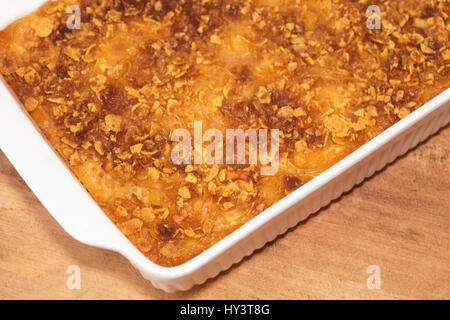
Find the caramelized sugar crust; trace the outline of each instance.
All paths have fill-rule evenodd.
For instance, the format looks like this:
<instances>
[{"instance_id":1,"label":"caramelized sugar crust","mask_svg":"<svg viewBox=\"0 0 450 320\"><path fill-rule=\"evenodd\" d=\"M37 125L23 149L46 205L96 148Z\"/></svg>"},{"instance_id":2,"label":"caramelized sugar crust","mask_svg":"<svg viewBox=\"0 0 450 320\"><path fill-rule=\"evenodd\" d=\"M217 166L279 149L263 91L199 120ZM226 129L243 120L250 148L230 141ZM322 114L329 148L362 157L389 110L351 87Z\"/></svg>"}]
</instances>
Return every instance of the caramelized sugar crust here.
<instances>
[{"instance_id":1,"label":"caramelized sugar crust","mask_svg":"<svg viewBox=\"0 0 450 320\"><path fill-rule=\"evenodd\" d=\"M47 139L113 222L149 259L162 266L176 266L191 259L288 194L304 184L447 88L450 82L449 18L450 6L448 1L426 0L378 1L382 14L382 30L369 30L366 26L368 1L332 0L94 0L64 0L45 4L36 12L15 22L0 33L0 72ZM194 121L203 121L203 129L280 129L280 169L275 176L260 176L260 165L175 165L171 160L171 134L175 128L192 129ZM82 28L70 30L66 25L71 14L65 11L69 5L80 6Z\"/></svg>"}]
</instances>

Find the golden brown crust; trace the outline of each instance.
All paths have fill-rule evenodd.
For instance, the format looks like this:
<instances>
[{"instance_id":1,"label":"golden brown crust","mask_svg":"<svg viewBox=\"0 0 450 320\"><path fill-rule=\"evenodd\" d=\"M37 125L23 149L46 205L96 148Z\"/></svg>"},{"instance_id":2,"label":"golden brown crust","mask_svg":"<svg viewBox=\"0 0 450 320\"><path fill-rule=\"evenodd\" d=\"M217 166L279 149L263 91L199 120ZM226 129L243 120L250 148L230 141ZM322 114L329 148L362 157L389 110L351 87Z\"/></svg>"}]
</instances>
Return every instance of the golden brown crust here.
<instances>
[{"instance_id":1,"label":"golden brown crust","mask_svg":"<svg viewBox=\"0 0 450 320\"><path fill-rule=\"evenodd\" d=\"M448 87L450 83L449 6L447 1L425 0L379 1L382 14L382 30L369 30L366 25L366 1L334 0L241 0L179 0L175 1L135 0L65 0L47 3L35 13L14 23L0 33L0 72L53 146L110 218L147 257L163 266L175 266L192 258L286 195L299 187ZM171 160L171 132L177 128L191 128L196 120L203 121L204 130L211 128L267 128L280 130L280 170L274 177L260 176L258 165L175 165ZM66 24L69 14L65 11L70 4L81 8L81 29L70 30Z\"/></svg>"}]
</instances>

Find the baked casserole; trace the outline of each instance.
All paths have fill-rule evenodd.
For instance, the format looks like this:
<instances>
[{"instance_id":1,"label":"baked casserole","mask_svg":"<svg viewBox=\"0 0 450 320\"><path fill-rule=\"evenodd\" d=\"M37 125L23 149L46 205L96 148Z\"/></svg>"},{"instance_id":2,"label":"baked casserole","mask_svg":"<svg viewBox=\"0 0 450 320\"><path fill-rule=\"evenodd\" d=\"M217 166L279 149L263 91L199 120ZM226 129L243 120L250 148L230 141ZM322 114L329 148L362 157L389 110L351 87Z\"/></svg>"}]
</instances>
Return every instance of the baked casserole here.
<instances>
[{"instance_id":1,"label":"baked casserole","mask_svg":"<svg viewBox=\"0 0 450 320\"><path fill-rule=\"evenodd\" d=\"M394 124L449 87L450 83L450 2L437 0L378 1L380 28L370 28L367 21L374 18L368 10L368 1L334 0L61 0L48 2L36 12L15 22L0 33L0 73L45 137L107 215L140 251L157 264L164 266L175 266L188 261ZM277 172L272 175L261 175L262 164L195 164L175 163L171 154L176 143L171 139L172 133L181 127L193 131L196 122L201 122L204 129L279 130L279 161Z\"/></svg>"}]
</instances>

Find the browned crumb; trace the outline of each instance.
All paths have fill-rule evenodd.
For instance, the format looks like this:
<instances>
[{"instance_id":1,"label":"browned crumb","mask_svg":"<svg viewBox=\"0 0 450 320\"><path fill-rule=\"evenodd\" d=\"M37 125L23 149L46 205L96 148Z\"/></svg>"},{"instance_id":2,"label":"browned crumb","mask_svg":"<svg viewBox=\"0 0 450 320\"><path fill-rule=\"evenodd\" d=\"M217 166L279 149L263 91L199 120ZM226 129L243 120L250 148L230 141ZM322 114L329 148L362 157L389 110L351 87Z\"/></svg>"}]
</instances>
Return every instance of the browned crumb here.
<instances>
[{"instance_id":1,"label":"browned crumb","mask_svg":"<svg viewBox=\"0 0 450 320\"><path fill-rule=\"evenodd\" d=\"M382 14L382 30L369 30L366 25L367 1L335 0L204 0L200 1L188 0L64 0L48 3L36 12L14 23L0 33L0 72L53 146L109 217L146 256L160 265L175 266L194 257L268 207L313 178L448 87L450 82L449 17L450 7L447 1L425 0L378 1ZM267 128L280 130L280 170L274 177L260 176L258 165L175 165L170 158L171 147L170 134L176 128L193 128L193 122L201 120L206 128ZM70 4L81 8L81 28L69 30L66 23L70 15L65 11Z\"/></svg>"}]
</instances>

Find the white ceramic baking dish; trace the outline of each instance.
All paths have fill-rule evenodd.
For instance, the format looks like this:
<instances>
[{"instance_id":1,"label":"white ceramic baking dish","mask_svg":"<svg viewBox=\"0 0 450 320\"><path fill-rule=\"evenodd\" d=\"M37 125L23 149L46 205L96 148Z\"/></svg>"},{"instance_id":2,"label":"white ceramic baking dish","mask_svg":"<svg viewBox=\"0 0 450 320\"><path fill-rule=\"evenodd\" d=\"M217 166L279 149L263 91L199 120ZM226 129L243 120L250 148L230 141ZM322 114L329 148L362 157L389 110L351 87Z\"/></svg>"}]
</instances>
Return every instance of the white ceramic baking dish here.
<instances>
[{"instance_id":1,"label":"white ceramic baking dish","mask_svg":"<svg viewBox=\"0 0 450 320\"><path fill-rule=\"evenodd\" d=\"M74 238L86 244L116 251L123 255L156 287L168 292L188 289L217 275L300 222L376 172L450 122L450 88L372 140L314 179L283 199L195 258L177 267L169 268L156 265L139 252L106 216L41 135L3 81L0 85L0 147L27 184L60 225ZM21 16L37 8L45 0L15 0L15 2L2 1L0 5L0 29Z\"/></svg>"}]
</instances>

